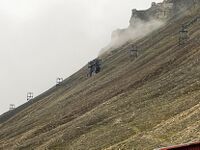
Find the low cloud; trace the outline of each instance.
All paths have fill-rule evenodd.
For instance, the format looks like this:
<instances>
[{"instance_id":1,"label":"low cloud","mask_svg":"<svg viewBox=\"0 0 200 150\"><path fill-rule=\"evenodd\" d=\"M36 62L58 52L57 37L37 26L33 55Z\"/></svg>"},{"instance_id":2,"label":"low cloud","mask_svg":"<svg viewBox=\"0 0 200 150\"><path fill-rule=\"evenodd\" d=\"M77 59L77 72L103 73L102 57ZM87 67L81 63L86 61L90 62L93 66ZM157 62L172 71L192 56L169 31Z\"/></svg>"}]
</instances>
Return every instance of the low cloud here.
<instances>
[{"instance_id":1,"label":"low cloud","mask_svg":"<svg viewBox=\"0 0 200 150\"><path fill-rule=\"evenodd\" d=\"M142 38L151 33L162 26L165 23L162 21L153 19L149 21L143 21L139 19L137 19L134 24L133 26L130 26L126 29L119 29L115 30L112 34L112 38L110 44L106 47L100 52L100 55L106 52L109 52L125 44L126 43L131 41L135 41Z\"/></svg>"}]
</instances>

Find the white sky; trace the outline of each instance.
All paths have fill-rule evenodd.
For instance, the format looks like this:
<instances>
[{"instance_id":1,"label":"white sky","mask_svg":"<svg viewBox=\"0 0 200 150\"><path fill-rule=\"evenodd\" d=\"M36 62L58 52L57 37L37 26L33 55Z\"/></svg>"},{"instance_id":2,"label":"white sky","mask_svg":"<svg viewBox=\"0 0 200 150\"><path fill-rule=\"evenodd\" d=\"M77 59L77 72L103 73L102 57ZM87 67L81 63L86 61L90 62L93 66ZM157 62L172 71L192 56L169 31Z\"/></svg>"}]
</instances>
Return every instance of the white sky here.
<instances>
[{"instance_id":1,"label":"white sky","mask_svg":"<svg viewBox=\"0 0 200 150\"><path fill-rule=\"evenodd\" d=\"M131 13L132 8L143 9L150 7L152 0L0 0L0 84L0 114L8 110L10 104L14 104L18 106L26 102L26 95L29 91L34 92L34 97L54 85L57 77L61 77L66 78L82 67L90 60L97 56L101 48L105 47L110 42L110 36L112 31L118 28L124 28L128 26ZM159 2L162 0L153 0Z\"/></svg>"}]
</instances>

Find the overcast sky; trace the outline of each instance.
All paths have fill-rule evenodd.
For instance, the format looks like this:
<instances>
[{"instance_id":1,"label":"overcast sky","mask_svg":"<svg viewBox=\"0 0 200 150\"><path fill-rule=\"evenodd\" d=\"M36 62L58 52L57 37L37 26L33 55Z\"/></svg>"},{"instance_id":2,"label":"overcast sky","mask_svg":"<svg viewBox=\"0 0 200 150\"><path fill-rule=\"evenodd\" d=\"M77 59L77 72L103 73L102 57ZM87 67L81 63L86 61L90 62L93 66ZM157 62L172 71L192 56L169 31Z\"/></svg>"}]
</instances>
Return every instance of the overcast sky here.
<instances>
[{"instance_id":1,"label":"overcast sky","mask_svg":"<svg viewBox=\"0 0 200 150\"><path fill-rule=\"evenodd\" d=\"M0 114L8 110L10 104L14 104L18 106L26 102L26 95L29 91L34 92L34 96L36 96L47 89L54 85L57 77L61 77L66 78L82 67L90 60L97 56L101 48L105 47L110 42L110 36L112 31L118 28L127 28L131 13L132 8L143 9L150 7L152 0L0 0L0 70ZM156 2L162 1L161 0L157 0Z\"/></svg>"}]
</instances>

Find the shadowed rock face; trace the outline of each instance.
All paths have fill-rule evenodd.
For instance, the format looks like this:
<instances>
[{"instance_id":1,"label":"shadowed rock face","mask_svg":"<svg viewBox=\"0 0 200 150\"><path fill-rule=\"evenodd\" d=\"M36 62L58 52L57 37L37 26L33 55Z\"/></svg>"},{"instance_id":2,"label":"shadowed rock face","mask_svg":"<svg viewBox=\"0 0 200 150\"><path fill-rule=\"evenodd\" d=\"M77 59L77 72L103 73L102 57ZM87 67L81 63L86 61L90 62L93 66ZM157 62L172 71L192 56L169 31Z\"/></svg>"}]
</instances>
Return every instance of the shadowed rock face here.
<instances>
[{"instance_id":1,"label":"shadowed rock face","mask_svg":"<svg viewBox=\"0 0 200 150\"><path fill-rule=\"evenodd\" d=\"M176 15L182 11L183 11L188 8L194 6L194 8L196 4L200 3L200 0L165 0L161 3L157 3L153 2L151 7L149 9L145 10L139 10L133 9L132 12L132 16L130 20L130 26L134 27L135 23L137 23L138 20L147 21L149 21L153 19L162 20L166 20Z\"/></svg>"},{"instance_id":2,"label":"shadowed rock face","mask_svg":"<svg viewBox=\"0 0 200 150\"><path fill-rule=\"evenodd\" d=\"M173 13L176 13L176 11L180 11L186 9L190 7L197 7L195 6L200 4L200 0L172 0L173 4L174 2Z\"/></svg>"}]
</instances>

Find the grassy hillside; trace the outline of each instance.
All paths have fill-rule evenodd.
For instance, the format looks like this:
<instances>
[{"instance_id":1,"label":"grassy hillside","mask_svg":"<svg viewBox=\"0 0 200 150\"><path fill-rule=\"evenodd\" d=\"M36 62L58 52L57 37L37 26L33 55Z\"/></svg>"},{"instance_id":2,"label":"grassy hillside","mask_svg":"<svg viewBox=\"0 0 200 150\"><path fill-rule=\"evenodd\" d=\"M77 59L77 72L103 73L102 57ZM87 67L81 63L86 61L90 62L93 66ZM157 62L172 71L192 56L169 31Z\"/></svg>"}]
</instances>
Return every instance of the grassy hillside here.
<instances>
[{"instance_id":1,"label":"grassy hillside","mask_svg":"<svg viewBox=\"0 0 200 150\"><path fill-rule=\"evenodd\" d=\"M128 53L127 45L120 47L108 55L103 56L103 68L102 72L91 78L86 78L86 67L83 68L64 82L62 86L56 87L39 97L30 104L22 108L14 115L7 116L0 124L0 149L5 150L17 149L26 150L34 149L39 150L47 149L84 150L130 150L134 149L139 150L149 150L154 148L194 141L200 141L200 28L199 23L193 25L190 29L190 39L187 45L178 46L178 32L180 29L180 25L196 16L200 15L199 9L186 12L185 16L178 19L175 18L167 22L165 26L142 39L136 42L140 47L140 56L131 62Z\"/></svg>"}]
</instances>

